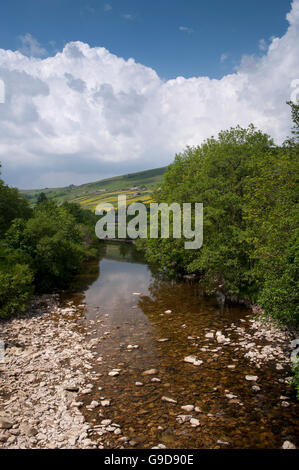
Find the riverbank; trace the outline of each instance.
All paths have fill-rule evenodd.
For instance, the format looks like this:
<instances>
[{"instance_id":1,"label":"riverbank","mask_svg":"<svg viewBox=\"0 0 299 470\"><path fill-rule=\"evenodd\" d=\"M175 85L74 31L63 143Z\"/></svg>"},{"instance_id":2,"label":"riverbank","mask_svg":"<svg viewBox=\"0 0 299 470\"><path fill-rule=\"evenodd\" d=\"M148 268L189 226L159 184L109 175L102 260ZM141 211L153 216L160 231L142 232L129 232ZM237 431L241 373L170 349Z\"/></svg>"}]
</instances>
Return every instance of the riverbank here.
<instances>
[{"instance_id":1,"label":"riverbank","mask_svg":"<svg viewBox=\"0 0 299 470\"><path fill-rule=\"evenodd\" d=\"M81 411L83 403L78 400L78 392L89 393L98 377L92 370L92 343L88 343L83 326L79 329L76 323L66 320L66 316L80 313L80 309L71 305L65 309L59 306L58 295L46 295L33 299L27 315L20 318L15 318L0 324L0 339L5 342L5 362L0 364L0 448L104 448L100 434L106 433L107 422L95 428L86 421ZM120 430L116 423L114 428Z\"/></svg>"},{"instance_id":2,"label":"riverbank","mask_svg":"<svg viewBox=\"0 0 299 470\"><path fill-rule=\"evenodd\" d=\"M121 427L105 416L105 410L113 406L98 386L101 381L101 374L95 368L98 354L92 351L99 342L90 338L90 334L84 324L75 320L82 315L84 305L74 305L60 306L58 295L48 295L33 299L28 315L21 318L16 318L0 324L0 338L5 341L5 363L0 365L0 382L1 386L0 407L0 446L4 448L99 448L134 447L135 443L123 435ZM271 362L276 371L281 371L280 383L288 388L292 334L258 318L246 318L237 323L232 323L221 331L206 329L204 340L206 345L198 351L202 356L210 352L215 356L230 348L242 355L247 361L260 371L255 375L246 375L243 379L254 394L261 395L265 399L267 386L263 377L263 368ZM170 402L170 406L178 407L175 413L177 422L181 425L189 423L195 428L202 422L213 419L213 415L191 405L185 405L184 412L176 404ZM225 390L227 398L231 406L244 407L244 402L231 390ZM289 395L281 395L279 399L282 414L284 409L294 406ZM281 440L281 447L292 448L296 445L290 440ZM237 361L232 355L231 364L227 366L232 371L238 367ZM226 440L218 440L214 447L222 447L230 444ZM117 376L120 370L113 369L109 362L104 365ZM156 446L165 447L161 442L156 442ZM248 322L249 328L242 327ZM164 402L170 398L163 396ZM197 338L189 338L195 342Z\"/></svg>"}]
</instances>

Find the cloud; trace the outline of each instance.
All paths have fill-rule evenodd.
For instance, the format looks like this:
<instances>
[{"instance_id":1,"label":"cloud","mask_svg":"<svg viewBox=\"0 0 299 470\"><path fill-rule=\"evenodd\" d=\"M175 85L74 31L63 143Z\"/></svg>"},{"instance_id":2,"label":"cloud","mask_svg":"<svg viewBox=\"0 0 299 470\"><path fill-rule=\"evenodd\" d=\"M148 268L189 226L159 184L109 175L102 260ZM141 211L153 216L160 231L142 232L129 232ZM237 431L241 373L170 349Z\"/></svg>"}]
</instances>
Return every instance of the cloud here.
<instances>
[{"instance_id":1,"label":"cloud","mask_svg":"<svg viewBox=\"0 0 299 470\"><path fill-rule=\"evenodd\" d=\"M106 3L103 8L104 8L104 11L107 12L112 10L112 8L111 4L107 3Z\"/></svg>"},{"instance_id":2,"label":"cloud","mask_svg":"<svg viewBox=\"0 0 299 470\"><path fill-rule=\"evenodd\" d=\"M222 53L224 54L221 54L220 58L220 62L223 63L228 59L228 54L226 53Z\"/></svg>"},{"instance_id":3,"label":"cloud","mask_svg":"<svg viewBox=\"0 0 299 470\"><path fill-rule=\"evenodd\" d=\"M191 34L195 31L191 28L186 26L179 26L179 30L185 32L189 33L187 34Z\"/></svg>"},{"instance_id":4,"label":"cloud","mask_svg":"<svg viewBox=\"0 0 299 470\"><path fill-rule=\"evenodd\" d=\"M196 145L221 130L239 124L245 127L251 122L274 137L277 143L282 142L290 132L291 123L289 110L285 103L292 96L298 96L299 62L299 0L295 0L288 16L289 26L282 38L273 38L264 54L260 57L244 56L236 72L215 80L202 76L190 78L179 77L166 81L162 80L154 70L130 59L126 60L111 53L103 47L93 47L81 42L70 42L56 56L41 58L25 55L20 52L0 49L0 78L5 83L6 97L5 103L0 105L0 160L3 165L3 176L8 183L24 187L38 187L77 184L119 174L162 166L171 162L175 153L184 149L188 145Z\"/></svg>"},{"instance_id":5,"label":"cloud","mask_svg":"<svg viewBox=\"0 0 299 470\"><path fill-rule=\"evenodd\" d=\"M262 51L266 51L267 49L267 44L265 40L266 39L261 38L263 39L260 39L259 44L259 49Z\"/></svg>"},{"instance_id":6,"label":"cloud","mask_svg":"<svg viewBox=\"0 0 299 470\"><path fill-rule=\"evenodd\" d=\"M132 21L134 19L134 15L127 13L125 14L123 14L122 17L127 20L130 21Z\"/></svg>"},{"instance_id":7,"label":"cloud","mask_svg":"<svg viewBox=\"0 0 299 470\"><path fill-rule=\"evenodd\" d=\"M47 50L45 48L41 47L40 43L29 33L27 33L23 36L20 36L20 38L22 45L20 49L20 53L21 52L25 55L31 56L42 57L46 55L47 54Z\"/></svg>"}]
</instances>

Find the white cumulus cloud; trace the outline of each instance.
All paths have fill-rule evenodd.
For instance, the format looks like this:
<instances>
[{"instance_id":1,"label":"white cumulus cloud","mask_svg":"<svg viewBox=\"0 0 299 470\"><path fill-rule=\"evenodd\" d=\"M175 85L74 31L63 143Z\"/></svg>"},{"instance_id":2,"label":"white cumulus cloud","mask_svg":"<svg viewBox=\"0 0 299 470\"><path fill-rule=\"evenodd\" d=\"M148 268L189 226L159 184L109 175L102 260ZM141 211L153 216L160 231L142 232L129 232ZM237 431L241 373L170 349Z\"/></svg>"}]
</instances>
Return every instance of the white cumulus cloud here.
<instances>
[{"instance_id":1,"label":"white cumulus cloud","mask_svg":"<svg viewBox=\"0 0 299 470\"><path fill-rule=\"evenodd\" d=\"M278 144L290 133L290 113L285 103L290 97L299 78L299 0L294 0L288 16L289 26L283 37L272 39L262 57L245 56L236 72L219 79L211 79L207 77L177 78L166 81L162 80L153 69L137 63L132 59L125 60L112 54L103 47L93 47L81 42L69 42L63 50L52 57L41 58L25 55L21 52L0 49L0 78L5 84L6 98L4 104L0 104L0 160L3 166L3 176L9 183L24 187L58 186L73 183L77 184L112 175L161 166L171 162L175 153L190 145L200 144L203 140L221 130L239 124L245 127L251 122L274 137Z\"/></svg>"}]
</instances>

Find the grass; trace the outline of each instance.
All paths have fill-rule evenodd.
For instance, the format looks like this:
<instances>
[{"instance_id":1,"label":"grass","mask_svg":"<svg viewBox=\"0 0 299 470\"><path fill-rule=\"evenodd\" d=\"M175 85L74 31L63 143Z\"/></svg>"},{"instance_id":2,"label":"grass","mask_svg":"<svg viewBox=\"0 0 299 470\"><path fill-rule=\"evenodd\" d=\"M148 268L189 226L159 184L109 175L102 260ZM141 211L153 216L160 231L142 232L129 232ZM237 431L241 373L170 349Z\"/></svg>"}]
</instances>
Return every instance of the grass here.
<instances>
[{"instance_id":1,"label":"grass","mask_svg":"<svg viewBox=\"0 0 299 470\"><path fill-rule=\"evenodd\" d=\"M128 204L139 201L147 204L152 201L152 193L155 188L159 187L162 182L163 177L166 167L123 175L77 186L73 185L60 188L51 188L27 190L21 190L25 197L29 199L32 205L35 205L38 197L41 192L45 193L48 199L54 200L59 203L66 201L79 203L82 207L90 210L94 210L98 203L112 203L115 207L117 204L117 196L120 194L126 194Z\"/></svg>"}]
</instances>

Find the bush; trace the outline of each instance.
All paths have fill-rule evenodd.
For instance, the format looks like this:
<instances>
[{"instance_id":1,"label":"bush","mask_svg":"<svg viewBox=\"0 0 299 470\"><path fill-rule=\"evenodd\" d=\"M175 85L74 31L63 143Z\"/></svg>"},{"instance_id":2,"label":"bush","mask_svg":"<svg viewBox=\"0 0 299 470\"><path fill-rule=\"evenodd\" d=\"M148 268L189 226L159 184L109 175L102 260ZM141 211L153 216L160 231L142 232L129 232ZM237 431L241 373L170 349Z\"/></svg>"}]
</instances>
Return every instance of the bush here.
<instances>
[{"instance_id":1,"label":"bush","mask_svg":"<svg viewBox=\"0 0 299 470\"><path fill-rule=\"evenodd\" d=\"M29 299L33 292L33 273L27 265L17 264L10 268L9 272L2 268L0 268L0 318L4 319L16 314L24 313L27 307Z\"/></svg>"}]
</instances>

